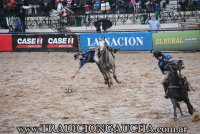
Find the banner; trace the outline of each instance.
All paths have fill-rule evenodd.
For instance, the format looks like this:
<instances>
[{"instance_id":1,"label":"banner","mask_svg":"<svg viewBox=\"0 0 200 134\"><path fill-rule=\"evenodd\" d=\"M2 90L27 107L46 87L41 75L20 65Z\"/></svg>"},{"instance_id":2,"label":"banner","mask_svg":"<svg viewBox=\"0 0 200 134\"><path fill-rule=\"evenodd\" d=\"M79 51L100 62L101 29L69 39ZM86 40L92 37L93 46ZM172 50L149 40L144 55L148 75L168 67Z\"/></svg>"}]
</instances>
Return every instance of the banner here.
<instances>
[{"instance_id":1,"label":"banner","mask_svg":"<svg viewBox=\"0 0 200 134\"><path fill-rule=\"evenodd\" d=\"M78 36L75 34L53 34L51 35L46 35L45 42L45 49L48 51L70 51L68 50L73 51L78 51L79 47L78 46Z\"/></svg>"},{"instance_id":2,"label":"banner","mask_svg":"<svg viewBox=\"0 0 200 134\"><path fill-rule=\"evenodd\" d=\"M0 35L0 51L12 51L12 36L8 34L4 34L6 35Z\"/></svg>"},{"instance_id":3,"label":"banner","mask_svg":"<svg viewBox=\"0 0 200 134\"><path fill-rule=\"evenodd\" d=\"M26 35L13 35L13 50L16 51L78 51L78 38L76 34L48 34L46 35L28 34Z\"/></svg>"},{"instance_id":4,"label":"banner","mask_svg":"<svg viewBox=\"0 0 200 134\"><path fill-rule=\"evenodd\" d=\"M153 35L153 50L166 51L171 51L188 50L200 50L200 30L192 31L179 31L173 32L155 33Z\"/></svg>"},{"instance_id":5,"label":"banner","mask_svg":"<svg viewBox=\"0 0 200 134\"><path fill-rule=\"evenodd\" d=\"M132 33L84 33L80 34L80 48L81 50L85 50L89 48L90 47L98 47L99 45L98 41L103 38L105 38L106 44L111 47L114 48L121 48L119 49L123 51L140 50L152 50L152 33L150 32L134 32Z\"/></svg>"}]
</instances>

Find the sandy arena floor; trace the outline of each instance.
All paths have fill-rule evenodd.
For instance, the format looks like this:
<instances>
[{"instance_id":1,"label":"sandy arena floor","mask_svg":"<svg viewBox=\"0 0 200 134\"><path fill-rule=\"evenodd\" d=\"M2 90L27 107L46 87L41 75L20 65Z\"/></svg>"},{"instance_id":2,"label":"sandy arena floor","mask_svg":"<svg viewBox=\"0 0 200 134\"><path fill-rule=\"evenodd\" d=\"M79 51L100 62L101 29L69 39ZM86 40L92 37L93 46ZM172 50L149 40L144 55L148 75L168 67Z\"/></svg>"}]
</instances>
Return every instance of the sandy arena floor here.
<instances>
[{"instance_id":1,"label":"sandy arena floor","mask_svg":"<svg viewBox=\"0 0 200 134\"><path fill-rule=\"evenodd\" d=\"M173 111L170 99L164 99L164 91L160 83L161 73L157 65L157 61L153 58L151 53L145 52L118 53L116 56L117 76L122 83L117 85L115 81L113 85L110 89L104 84L103 78L95 64L86 64L82 69L80 74L73 81L70 78L78 67L78 61L74 61L73 57L73 53L47 53L43 52L21 53L6 53L0 53L0 134L17 134L16 126L38 126L41 124L67 124L71 123L76 124L136 124L140 123L151 124L155 127L161 126L188 127L188 134L200 134L200 122L191 122L192 116L190 116L184 103L181 103L182 110L186 116L181 118L178 111L178 121L173 121ZM182 72L187 78L195 90L189 93L190 101L196 110L200 112L200 52L194 53L171 53L174 57L184 59L185 68ZM72 93L66 93L66 89L71 86L72 88Z\"/></svg>"}]
</instances>

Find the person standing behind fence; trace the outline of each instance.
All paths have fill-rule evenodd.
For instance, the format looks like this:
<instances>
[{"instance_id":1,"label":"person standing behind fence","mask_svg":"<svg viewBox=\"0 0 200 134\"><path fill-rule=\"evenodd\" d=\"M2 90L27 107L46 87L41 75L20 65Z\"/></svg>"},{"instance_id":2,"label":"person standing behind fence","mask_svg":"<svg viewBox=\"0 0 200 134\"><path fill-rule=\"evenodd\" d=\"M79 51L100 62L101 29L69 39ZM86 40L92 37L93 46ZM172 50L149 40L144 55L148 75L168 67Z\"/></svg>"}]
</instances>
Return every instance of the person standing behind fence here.
<instances>
[{"instance_id":1,"label":"person standing behind fence","mask_svg":"<svg viewBox=\"0 0 200 134\"><path fill-rule=\"evenodd\" d=\"M100 22L100 26L99 24L97 28L96 27L96 32L101 33L107 32L106 31L106 27L104 23L102 22Z\"/></svg>"},{"instance_id":2,"label":"person standing behind fence","mask_svg":"<svg viewBox=\"0 0 200 134\"><path fill-rule=\"evenodd\" d=\"M17 23L15 27L15 32L18 33L24 33L25 31L24 25L23 25L21 20L19 19L18 18Z\"/></svg>"},{"instance_id":3,"label":"person standing behind fence","mask_svg":"<svg viewBox=\"0 0 200 134\"><path fill-rule=\"evenodd\" d=\"M156 30L161 30L160 22L157 20L156 21L155 14L151 14L151 18L152 19L148 20L147 24L148 22L150 29L150 31L155 33L159 31Z\"/></svg>"}]
</instances>

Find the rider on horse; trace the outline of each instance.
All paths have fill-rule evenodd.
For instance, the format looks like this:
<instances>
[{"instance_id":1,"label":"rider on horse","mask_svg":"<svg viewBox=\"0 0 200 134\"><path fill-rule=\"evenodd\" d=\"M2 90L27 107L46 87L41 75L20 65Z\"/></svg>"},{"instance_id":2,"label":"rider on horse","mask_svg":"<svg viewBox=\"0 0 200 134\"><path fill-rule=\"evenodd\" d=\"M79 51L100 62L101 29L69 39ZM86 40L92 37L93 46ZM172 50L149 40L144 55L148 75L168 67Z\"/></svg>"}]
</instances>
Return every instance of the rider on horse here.
<instances>
[{"instance_id":1,"label":"rider on horse","mask_svg":"<svg viewBox=\"0 0 200 134\"><path fill-rule=\"evenodd\" d=\"M168 98L167 91L168 85L168 81L169 71L165 69L166 64L167 66L168 61L173 59L173 57L171 55L167 54L163 54L163 53L159 51L155 51L154 53L153 51L153 55L158 61L158 65L161 71L164 76L164 77L161 83L163 85L165 93L165 96L163 96L167 99Z\"/></svg>"},{"instance_id":2,"label":"rider on horse","mask_svg":"<svg viewBox=\"0 0 200 134\"><path fill-rule=\"evenodd\" d=\"M75 60L78 59L80 60L78 69L72 77L71 75L71 77L73 80L78 73L79 73L81 68L87 63L92 63L97 62L98 64L99 60L99 59L96 53L97 53L97 52L93 50L97 48L93 47L92 47L86 50L81 53L76 53L74 54L74 58Z\"/></svg>"},{"instance_id":3,"label":"rider on horse","mask_svg":"<svg viewBox=\"0 0 200 134\"><path fill-rule=\"evenodd\" d=\"M71 75L71 77L73 80L78 73L79 73L81 68L87 63L95 63L95 61L98 65L99 61L99 48L97 47L90 47L90 48L86 50L81 53L76 53L74 54L74 58L75 60L78 59L80 60L78 69L72 77ZM107 46L109 50L109 52L110 50L112 55L112 50L115 54L115 52L119 50L120 49L113 49ZM103 40L99 41L99 45L103 45L105 42L106 41ZM113 56L114 58L114 55Z\"/></svg>"}]
</instances>

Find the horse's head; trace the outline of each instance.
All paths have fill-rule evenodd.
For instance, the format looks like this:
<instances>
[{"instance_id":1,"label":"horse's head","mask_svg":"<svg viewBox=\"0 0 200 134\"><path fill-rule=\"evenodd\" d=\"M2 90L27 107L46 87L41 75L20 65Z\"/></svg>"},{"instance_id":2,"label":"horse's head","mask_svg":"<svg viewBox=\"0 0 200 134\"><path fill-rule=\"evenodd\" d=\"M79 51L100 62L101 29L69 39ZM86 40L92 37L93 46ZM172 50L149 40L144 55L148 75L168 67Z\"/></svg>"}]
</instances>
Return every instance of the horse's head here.
<instances>
[{"instance_id":1,"label":"horse's head","mask_svg":"<svg viewBox=\"0 0 200 134\"><path fill-rule=\"evenodd\" d=\"M104 44L106 44L104 39L103 39L99 41L99 46L101 52L105 47L106 45Z\"/></svg>"},{"instance_id":2,"label":"horse's head","mask_svg":"<svg viewBox=\"0 0 200 134\"><path fill-rule=\"evenodd\" d=\"M168 63L165 67L165 69L171 71L169 72L174 72L182 70L184 67L184 65L183 60L178 59L174 59L169 61L168 62Z\"/></svg>"}]
</instances>

